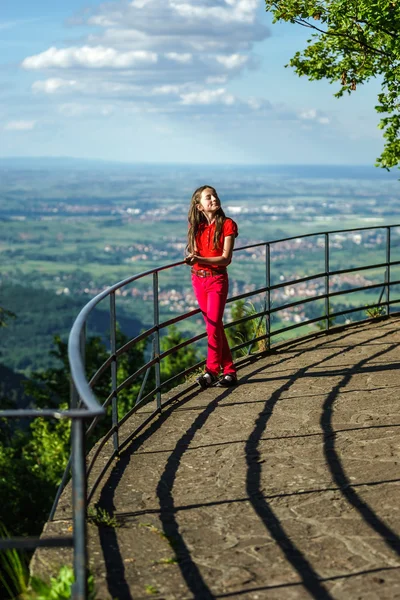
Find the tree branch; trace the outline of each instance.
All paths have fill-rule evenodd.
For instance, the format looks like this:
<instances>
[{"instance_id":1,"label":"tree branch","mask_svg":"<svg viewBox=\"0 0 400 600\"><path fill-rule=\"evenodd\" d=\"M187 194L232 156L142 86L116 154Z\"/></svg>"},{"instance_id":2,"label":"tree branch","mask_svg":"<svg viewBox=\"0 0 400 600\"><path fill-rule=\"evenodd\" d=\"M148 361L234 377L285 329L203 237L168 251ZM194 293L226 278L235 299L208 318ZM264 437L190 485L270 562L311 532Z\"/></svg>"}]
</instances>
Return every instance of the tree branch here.
<instances>
[{"instance_id":1,"label":"tree branch","mask_svg":"<svg viewBox=\"0 0 400 600\"><path fill-rule=\"evenodd\" d=\"M391 31L384 29L384 28L373 25L368 21L364 19L359 19L355 16L351 17L355 22L364 24L380 32L384 33L392 38L397 40L399 36L395 33Z\"/></svg>"},{"instance_id":2,"label":"tree branch","mask_svg":"<svg viewBox=\"0 0 400 600\"><path fill-rule=\"evenodd\" d=\"M378 49L347 34L342 33L338 32L328 31L323 30L305 20L301 19L294 19L294 22L304 27L313 29L325 35L333 37L341 37L354 42L363 47L378 55L387 57L392 60L396 59L393 55L382 50Z\"/></svg>"}]
</instances>

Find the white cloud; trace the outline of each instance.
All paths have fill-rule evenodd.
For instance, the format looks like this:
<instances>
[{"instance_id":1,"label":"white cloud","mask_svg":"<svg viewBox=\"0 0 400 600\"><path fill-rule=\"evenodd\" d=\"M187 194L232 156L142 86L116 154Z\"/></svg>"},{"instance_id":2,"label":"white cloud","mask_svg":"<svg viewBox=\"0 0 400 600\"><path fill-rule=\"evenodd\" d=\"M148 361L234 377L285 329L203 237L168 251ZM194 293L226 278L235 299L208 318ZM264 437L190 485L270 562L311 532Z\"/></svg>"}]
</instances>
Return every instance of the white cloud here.
<instances>
[{"instance_id":1,"label":"white cloud","mask_svg":"<svg viewBox=\"0 0 400 600\"><path fill-rule=\"evenodd\" d=\"M309 110L302 111L299 115L300 119L309 120L313 120L317 117L317 113L316 109L307 109Z\"/></svg>"},{"instance_id":2,"label":"white cloud","mask_svg":"<svg viewBox=\"0 0 400 600\"><path fill-rule=\"evenodd\" d=\"M103 105L96 106L90 105L85 105L77 103L72 102L70 103L65 103L58 106L58 112L65 117L72 118L90 114L91 116L96 115L107 117L113 114L115 110L113 106Z\"/></svg>"},{"instance_id":3,"label":"white cloud","mask_svg":"<svg viewBox=\"0 0 400 600\"><path fill-rule=\"evenodd\" d=\"M190 53L182 53L170 52L165 54L166 57L171 60L175 61L179 63L188 63L192 61L192 54Z\"/></svg>"},{"instance_id":4,"label":"white cloud","mask_svg":"<svg viewBox=\"0 0 400 600\"><path fill-rule=\"evenodd\" d=\"M299 118L304 121L318 123L322 125L327 125L331 122L330 118L325 115L316 109L312 107L311 109L307 109L299 112Z\"/></svg>"},{"instance_id":5,"label":"white cloud","mask_svg":"<svg viewBox=\"0 0 400 600\"><path fill-rule=\"evenodd\" d=\"M262 0L118 0L105 3L93 8L71 23L97 27L94 32L83 39L82 43L63 48L55 45L35 55L26 57L21 66L28 71L52 70L52 77L34 82L32 88L33 92L69 98L70 102L61 103L59 112L70 115L78 114L88 98L97 105L118 102L136 111L189 115L202 111L202 107L211 106L222 112L235 108L246 114L264 106L262 101L241 99L229 93L229 82L254 63L253 48L255 43L266 38L269 30L255 18Z\"/></svg>"},{"instance_id":6,"label":"white cloud","mask_svg":"<svg viewBox=\"0 0 400 600\"><path fill-rule=\"evenodd\" d=\"M88 107L84 105L77 103L66 103L58 106L58 112L62 115L68 117L75 117L80 116L88 112Z\"/></svg>"},{"instance_id":7,"label":"white cloud","mask_svg":"<svg viewBox=\"0 0 400 600\"><path fill-rule=\"evenodd\" d=\"M112 8L112 4L110 4L110 9L111 9L108 13L104 14L98 14L93 16L88 19L88 24L91 25L103 27L112 27L119 24L124 17L124 13L119 11L114 11Z\"/></svg>"},{"instance_id":8,"label":"white cloud","mask_svg":"<svg viewBox=\"0 0 400 600\"><path fill-rule=\"evenodd\" d=\"M35 18L27 19L23 19L8 21L0 21L0 30L2 30L11 29L19 26L28 24L36 22L42 20L40 19L42 18L39 17Z\"/></svg>"},{"instance_id":9,"label":"white cloud","mask_svg":"<svg viewBox=\"0 0 400 600\"><path fill-rule=\"evenodd\" d=\"M221 75L223 76L211 76L206 78L206 83L209 84L225 84L227 81L227 76L225 75Z\"/></svg>"},{"instance_id":10,"label":"white cloud","mask_svg":"<svg viewBox=\"0 0 400 600\"><path fill-rule=\"evenodd\" d=\"M59 91L67 89L76 88L77 84L77 80L67 80L59 78L50 78L46 80L37 81L32 84L32 90L35 92L44 92L48 94L53 94Z\"/></svg>"},{"instance_id":11,"label":"white cloud","mask_svg":"<svg viewBox=\"0 0 400 600\"><path fill-rule=\"evenodd\" d=\"M0 24L0 30L3 30L10 29L18 25L20 23L17 21L1 21Z\"/></svg>"},{"instance_id":12,"label":"white cloud","mask_svg":"<svg viewBox=\"0 0 400 600\"><path fill-rule=\"evenodd\" d=\"M134 0L131 2L131 6L137 8L141 9L147 5L152 0Z\"/></svg>"},{"instance_id":13,"label":"white cloud","mask_svg":"<svg viewBox=\"0 0 400 600\"><path fill-rule=\"evenodd\" d=\"M36 120L18 120L16 121L11 121L5 124L4 127L5 130L16 131L25 131L32 130L34 129L36 124Z\"/></svg>"},{"instance_id":14,"label":"white cloud","mask_svg":"<svg viewBox=\"0 0 400 600\"><path fill-rule=\"evenodd\" d=\"M204 90L197 92L186 93L181 95L182 104L187 105L204 105L217 104L221 103L226 105L230 105L234 104L235 100L234 95L228 94L224 88L221 88L216 90Z\"/></svg>"},{"instance_id":15,"label":"white cloud","mask_svg":"<svg viewBox=\"0 0 400 600\"><path fill-rule=\"evenodd\" d=\"M119 52L114 49L101 46L92 47L88 46L81 47L72 47L63 49L59 49L52 47L43 53L26 58L22 64L22 68L38 70L36 69L58 68L65 69L79 67L99 69L104 68L123 69L152 64L156 63L158 58L156 53L147 51L137 51Z\"/></svg>"},{"instance_id":16,"label":"white cloud","mask_svg":"<svg viewBox=\"0 0 400 600\"><path fill-rule=\"evenodd\" d=\"M242 67L248 60L248 56L244 56L239 54L234 54L232 55L224 56L220 55L216 57L217 62L224 66L228 69L234 69Z\"/></svg>"},{"instance_id":17,"label":"white cloud","mask_svg":"<svg viewBox=\"0 0 400 600\"><path fill-rule=\"evenodd\" d=\"M102 78L77 80L67 80L59 78L51 78L46 80L37 81L32 84L32 90L36 93L42 92L48 94L56 94L59 92L65 95L68 91L70 94L79 92L80 96L95 96L100 98L105 97L120 98L139 97L147 94L145 86L140 86L127 82L113 81L103 80Z\"/></svg>"},{"instance_id":18,"label":"white cloud","mask_svg":"<svg viewBox=\"0 0 400 600\"><path fill-rule=\"evenodd\" d=\"M161 86L158 86L153 88L152 92L156 95L166 95L175 94L175 95L179 94L182 90L182 86L176 85L165 85Z\"/></svg>"},{"instance_id":19,"label":"white cloud","mask_svg":"<svg viewBox=\"0 0 400 600\"><path fill-rule=\"evenodd\" d=\"M200 6L188 3L182 3L170 1L170 5L176 12L179 16L196 21L219 21L223 23L230 23L234 22L243 23L253 23L255 18L255 11L257 7L257 0L230 0L215 6Z\"/></svg>"},{"instance_id":20,"label":"white cloud","mask_svg":"<svg viewBox=\"0 0 400 600\"><path fill-rule=\"evenodd\" d=\"M259 110L262 106L262 102L260 99L254 98L249 98L247 102L249 107L253 109L254 110Z\"/></svg>"}]
</instances>

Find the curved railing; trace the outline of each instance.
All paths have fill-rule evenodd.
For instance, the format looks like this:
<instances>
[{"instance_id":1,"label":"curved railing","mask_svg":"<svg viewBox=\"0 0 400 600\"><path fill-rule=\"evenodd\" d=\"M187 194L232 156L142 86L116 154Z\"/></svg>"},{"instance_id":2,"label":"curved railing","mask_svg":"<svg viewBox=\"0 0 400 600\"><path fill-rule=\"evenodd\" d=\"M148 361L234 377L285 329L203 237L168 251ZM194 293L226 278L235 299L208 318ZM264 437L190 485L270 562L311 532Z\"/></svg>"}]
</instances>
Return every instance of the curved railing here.
<instances>
[{"instance_id":1,"label":"curved railing","mask_svg":"<svg viewBox=\"0 0 400 600\"><path fill-rule=\"evenodd\" d=\"M58 538L11 540L0 541L0 548L73 545L75 578L73 598L86 598L87 549L86 544L86 513L87 503L113 460L129 443L133 437L159 413L166 402L162 396L162 391L181 378L200 368L205 361L199 362L174 375L166 381L161 381L161 363L170 355L181 349L196 344L206 337L205 331L182 341L174 347L161 351L161 334L171 325L184 322L201 313L198 308L162 321L159 298L160 287L159 278L162 272L170 273L184 265L184 260L143 272L123 280L98 294L81 310L71 330L68 348L72 379L71 408L67 411L44 410L40 411L0 411L0 418L43 417L72 418L72 454L51 511L50 521L54 516L58 500L72 469L74 535L70 538ZM242 339L231 351L250 354L256 345L262 343L263 352L294 332L309 333L311 326L318 324L328 332L334 319L368 310L370 314L389 316L400 302L400 277L395 272L400 260L393 260L393 254L400 250L400 225L391 225L313 233L266 242L261 242L236 249L230 272L232 282L242 261L262 278L262 286L240 290L227 300L229 313L229 303L251 299L261 305L237 319L228 321L225 328L239 327L247 322L254 322L253 332L248 339ZM153 323L146 330L117 348L117 297L131 284L151 279ZM109 303L110 327L110 355L89 380L86 373L85 360L86 324L95 307L105 300ZM123 381L118 383L117 370L119 358L145 339L152 341L152 352L148 359ZM91 433L99 419L105 415L111 406L111 427L96 445L86 466L84 420L93 420L86 429L86 434ZM352 244L357 247L356 258L373 254L382 260L344 268L337 251ZM137 381L141 382L140 391L132 407L122 418L118 418L118 395ZM93 483L88 496L87 490L87 478L104 446L112 437L114 450ZM139 408L154 401L154 409L136 428L132 427L123 442L119 438L121 428ZM102 404L96 399L96 384L108 371L110 376L109 394ZM336 299L349 294L362 296L358 304L353 302L345 307L337 305ZM301 271L294 276L289 273L284 257L301 264ZM148 374L154 369L154 388L147 390ZM366 303L365 294L376 293L375 301ZM356 278L353 282L342 279L350 275ZM184 276L189 287L189 273L186 269ZM367 273L374 278L373 282L362 276ZM353 256L347 247L346 260ZM290 310L296 322L290 321ZM169 394L168 402L175 398ZM362 244L363 252L358 251Z\"/></svg>"}]
</instances>

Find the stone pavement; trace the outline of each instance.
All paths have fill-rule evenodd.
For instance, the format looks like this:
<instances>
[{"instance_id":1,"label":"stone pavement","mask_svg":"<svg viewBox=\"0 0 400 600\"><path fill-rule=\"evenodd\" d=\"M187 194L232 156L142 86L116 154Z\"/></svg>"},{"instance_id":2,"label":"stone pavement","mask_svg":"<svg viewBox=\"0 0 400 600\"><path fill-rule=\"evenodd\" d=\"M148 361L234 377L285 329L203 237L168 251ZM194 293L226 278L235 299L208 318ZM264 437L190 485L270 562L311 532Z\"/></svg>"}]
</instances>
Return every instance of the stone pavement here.
<instances>
[{"instance_id":1,"label":"stone pavement","mask_svg":"<svg viewBox=\"0 0 400 600\"><path fill-rule=\"evenodd\" d=\"M400 430L400 319L393 317L297 341L253 362L244 361L239 371L240 386L230 389L213 388L202 393L192 385L179 387L180 397L169 405L157 419L135 438L109 470L92 500L115 516L120 527L89 526L91 568L97 582L97 599L133 600L153 597L168 600L222 598L288 600L311 598L362 600L400 599L400 452L398 438ZM47 526L46 533L58 533L69 528L69 496L64 495L54 523ZM37 571L49 559L51 551L40 550L35 559ZM136 418L145 419L145 409ZM106 462L103 457L97 468Z\"/></svg>"}]
</instances>

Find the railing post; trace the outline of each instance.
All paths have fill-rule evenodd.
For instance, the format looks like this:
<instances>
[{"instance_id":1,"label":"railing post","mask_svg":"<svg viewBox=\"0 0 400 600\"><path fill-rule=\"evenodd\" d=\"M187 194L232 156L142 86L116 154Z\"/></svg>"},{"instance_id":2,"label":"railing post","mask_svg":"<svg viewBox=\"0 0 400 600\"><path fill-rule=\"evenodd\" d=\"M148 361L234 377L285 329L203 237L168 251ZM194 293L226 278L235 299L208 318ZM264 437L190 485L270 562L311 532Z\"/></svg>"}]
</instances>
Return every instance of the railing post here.
<instances>
[{"instance_id":1,"label":"railing post","mask_svg":"<svg viewBox=\"0 0 400 600\"><path fill-rule=\"evenodd\" d=\"M144 392L148 377L150 370L150 366L146 371L143 379L139 393L135 402L135 405L139 404L140 401ZM153 338L152 345L152 349L151 356L150 360L153 360L155 355L155 341Z\"/></svg>"},{"instance_id":2,"label":"railing post","mask_svg":"<svg viewBox=\"0 0 400 600\"><path fill-rule=\"evenodd\" d=\"M72 488L73 522L74 556L73 560L75 581L72 587L72 600L86 600L87 596L87 569L88 565L86 517L87 509L87 488L85 448L85 435L83 423L83 419L75 417L72 421L71 441L72 449ZM78 404L78 395L74 384L71 381L71 408L77 408Z\"/></svg>"},{"instance_id":3,"label":"railing post","mask_svg":"<svg viewBox=\"0 0 400 600\"><path fill-rule=\"evenodd\" d=\"M159 312L158 289L158 273L156 270L153 274L153 297L154 319L155 332L154 335L154 354L157 359L155 366L155 379L156 387L159 388L161 382L160 369L160 345L159 322ZM157 408L160 409L161 407L161 392L158 388L156 395Z\"/></svg>"},{"instance_id":4,"label":"railing post","mask_svg":"<svg viewBox=\"0 0 400 600\"><path fill-rule=\"evenodd\" d=\"M270 257L270 245L268 242L266 245L266 276L267 298L267 312L266 319L267 341L267 349L270 350L271 345L270 332L271 320L270 316L271 302L270 288L271 282L271 275L270 268L271 264Z\"/></svg>"},{"instance_id":5,"label":"railing post","mask_svg":"<svg viewBox=\"0 0 400 600\"><path fill-rule=\"evenodd\" d=\"M390 267L391 255L391 228L392 227L388 226L386 232L387 230L386 241L386 299L386 313L388 317L390 313L390 291L391 271Z\"/></svg>"},{"instance_id":6,"label":"railing post","mask_svg":"<svg viewBox=\"0 0 400 600\"><path fill-rule=\"evenodd\" d=\"M329 285L329 233L325 233L325 296L326 294L325 301L325 327L328 331L330 327L329 319L330 307L330 303L329 292L330 294Z\"/></svg>"},{"instance_id":7,"label":"railing post","mask_svg":"<svg viewBox=\"0 0 400 600\"><path fill-rule=\"evenodd\" d=\"M111 375L112 407L112 427L116 429L113 434L113 442L114 450L117 454L119 451L118 418L118 409L117 386L117 367L116 344L116 315L115 292L110 293L110 348L112 360L111 365Z\"/></svg>"},{"instance_id":8,"label":"railing post","mask_svg":"<svg viewBox=\"0 0 400 600\"><path fill-rule=\"evenodd\" d=\"M86 323L84 323L80 333L80 352L82 364L85 369L86 363Z\"/></svg>"}]
</instances>

